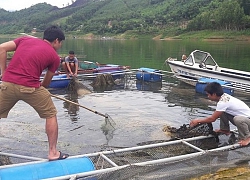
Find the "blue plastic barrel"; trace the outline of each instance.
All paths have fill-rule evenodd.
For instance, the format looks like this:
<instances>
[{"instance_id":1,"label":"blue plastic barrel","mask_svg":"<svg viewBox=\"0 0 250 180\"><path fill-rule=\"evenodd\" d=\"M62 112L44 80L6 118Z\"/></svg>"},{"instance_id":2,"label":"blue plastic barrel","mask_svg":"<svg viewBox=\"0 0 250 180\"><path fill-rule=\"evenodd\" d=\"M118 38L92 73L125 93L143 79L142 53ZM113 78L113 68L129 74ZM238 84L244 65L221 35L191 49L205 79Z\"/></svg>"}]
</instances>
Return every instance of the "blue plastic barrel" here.
<instances>
[{"instance_id":1,"label":"blue plastic barrel","mask_svg":"<svg viewBox=\"0 0 250 180\"><path fill-rule=\"evenodd\" d=\"M61 75L57 75L53 76L53 77L49 86L49 88L65 88L69 85L70 81L70 79L66 77L68 76L65 74Z\"/></svg>"},{"instance_id":2,"label":"blue plastic barrel","mask_svg":"<svg viewBox=\"0 0 250 180\"><path fill-rule=\"evenodd\" d=\"M228 88L230 87L223 87L223 85L230 86L231 86L231 83L225 81L209 78L200 78L196 84L195 91L196 89L196 92L204 94L206 94L204 90L207 84L212 82L216 82L220 84L220 86L221 84L224 92L225 93L232 95L233 95L234 91L235 90Z\"/></svg>"},{"instance_id":3,"label":"blue plastic barrel","mask_svg":"<svg viewBox=\"0 0 250 180\"><path fill-rule=\"evenodd\" d=\"M157 82L162 81L162 76L160 71L155 69L147 68L142 67L142 68L139 69L136 74L136 79L139 80L154 82Z\"/></svg>"},{"instance_id":4,"label":"blue plastic barrel","mask_svg":"<svg viewBox=\"0 0 250 180\"><path fill-rule=\"evenodd\" d=\"M18 166L0 169L0 180L37 180L56 177L74 174L86 172L95 170L94 164L92 162L88 157L82 157L78 158L74 158L61 160L53 161L49 161L38 163L29 164Z\"/></svg>"}]
</instances>

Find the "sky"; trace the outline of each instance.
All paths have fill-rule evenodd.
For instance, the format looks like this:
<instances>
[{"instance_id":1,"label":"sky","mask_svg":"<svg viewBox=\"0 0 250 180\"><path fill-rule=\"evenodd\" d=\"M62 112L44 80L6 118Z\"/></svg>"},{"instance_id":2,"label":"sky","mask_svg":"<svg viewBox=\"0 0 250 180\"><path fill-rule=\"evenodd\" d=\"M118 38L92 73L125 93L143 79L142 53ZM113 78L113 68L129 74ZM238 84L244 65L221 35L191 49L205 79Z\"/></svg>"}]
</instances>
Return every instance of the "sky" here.
<instances>
[{"instance_id":1,"label":"sky","mask_svg":"<svg viewBox=\"0 0 250 180\"><path fill-rule=\"evenodd\" d=\"M34 5L39 3L43 3L46 2L48 4L52 4L50 5L56 6L60 8L64 7L70 4L72 4L72 0L0 0L0 8L4 9L8 11L14 11L23 9L28 8Z\"/></svg>"}]
</instances>

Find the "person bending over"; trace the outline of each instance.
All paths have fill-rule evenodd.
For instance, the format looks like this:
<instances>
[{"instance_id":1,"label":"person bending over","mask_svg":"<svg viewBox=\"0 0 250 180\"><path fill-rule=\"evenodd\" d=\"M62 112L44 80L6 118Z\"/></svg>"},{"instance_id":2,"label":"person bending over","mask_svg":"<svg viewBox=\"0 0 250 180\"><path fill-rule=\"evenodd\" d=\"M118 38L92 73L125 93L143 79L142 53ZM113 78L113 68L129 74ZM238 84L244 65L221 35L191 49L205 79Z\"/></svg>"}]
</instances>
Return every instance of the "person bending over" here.
<instances>
[{"instance_id":1,"label":"person bending over","mask_svg":"<svg viewBox=\"0 0 250 180\"><path fill-rule=\"evenodd\" d=\"M34 108L41 118L47 119L45 127L49 145L48 158L50 160L66 159L69 155L58 151L56 147L58 138L58 132L57 111L51 98L50 92L46 89L49 85L54 74L60 64L60 58L56 51L62 46L62 42L65 38L64 34L58 26L50 26L43 32L43 39L25 36L0 44L0 63L2 82L0 85L0 118L7 118L9 112L16 103L20 100L25 102ZM12 59L8 65L6 65L7 53L10 51L15 51ZM44 69L47 70L42 82L40 82L40 77Z\"/></svg>"},{"instance_id":2,"label":"person bending over","mask_svg":"<svg viewBox=\"0 0 250 180\"><path fill-rule=\"evenodd\" d=\"M208 98L209 99L218 103L217 104L216 109L212 115L207 117L203 119L195 119L190 122L190 126L192 127L197 125L201 123L209 123L213 122L218 118L220 118L220 128L219 130L215 130L215 132L219 132L228 135L230 134L230 129L229 122L230 122L237 127L239 134L239 139L238 143L242 146L247 146L250 142L250 108L242 101L228 94L223 92L222 86L218 83L217 82L208 83L204 90L207 94Z\"/></svg>"},{"instance_id":3,"label":"person bending over","mask_svg":"<svg viewBox=\"0 0 250 180\"><path fill-rule=\"evenodd\" d=\"M67 75L67 77L73 76L77 76L78 70L78 60L75 56L75 55L74 51L69 51L69 54L62 63L62 66L65 71L66 71Z\"/></svg>"}]
</instances>

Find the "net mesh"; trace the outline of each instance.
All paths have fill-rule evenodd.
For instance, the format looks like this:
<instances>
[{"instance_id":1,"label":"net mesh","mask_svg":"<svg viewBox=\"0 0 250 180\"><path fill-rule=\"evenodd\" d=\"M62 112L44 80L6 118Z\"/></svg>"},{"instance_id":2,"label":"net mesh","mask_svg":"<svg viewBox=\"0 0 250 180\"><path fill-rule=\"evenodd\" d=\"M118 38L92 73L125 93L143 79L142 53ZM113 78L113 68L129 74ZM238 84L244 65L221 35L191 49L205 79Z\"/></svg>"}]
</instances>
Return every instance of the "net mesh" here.
<instances>
[{"instance_id":1,"label":"net mesh","mask_svg":"<svg viewBox=\"0 0 250 180\"><path fill-rule=\"evenodd\" d=\"M234 144L237 138L233 132L230 136L222 135L216 135L214 132L211 124L204 124L192 128L185 124L178 129L169 127L166 129L175 135L170 141L182 138L188 138L197 136L213 134L214 135L204 139L188 141L191 144L204 150L204 153L198 153L199 151L183 143L174 144L155 147L151 147L143 149L126 152L115 153L106 155L106 156L119 166L124 166L123 168L100 174L89 177L81 178L79 179L85 179L94 178L100 180L133 180L137 179L150 180L165 180L167 179L172 180L181 179L179 180L188 179L202 179L202 175L206 175L203 179L209 179L208 176L209 174L211 179L220 179L217 174L217 178L212 174L225 169L225 167L230 168L248 165L250 158L248 153L250 149L250 147L232 148L232 149L213 151L205 151L227 145ZM113 166L100 157L92 157L91 159L95 165L96 169L112 168ZM156 163L148 165L136 165L135 163L145 162L168 158L185 155L189 155L179 159ZM158 143L163 143L169 141L151 141L138 144L140 146ZM238 173L235 177L239 177L243 173Z\"/></svg>"},{"instance_id":2,"label":"net mesh","mask_svg":"<svg viewBox=\"0 0 250 180\"><path fill-rule=\"evenodd\" d=\"M219 170L226 168L224 167L230 168L240 166L248 165L250 158L248 153L250 149L250 147L241 148L235 149L231 151L227 150L222 151L208 152L204 154L189 158L183 158L183 159L174 161L149 165L130 165L121 169L113 171L92 176L96 179L101 180L105 180L107 179L112 180L143 179L156 180L154 179L164 180L168 179L172 180L181 179L179 180L187 179L198 178L206 174L211 174L215 173ZM123 153L115 154L107 156L115 162L120 165L131 163L146 161L174 156L176 156L177 150L179 154L184 154L187 152L192 153L194 150L185 146L176 145L178 146L170 147L150 148L150 150L142 150L131 153ZM92 160L96 166L96 169L112 167L104 161L102 162L94 158ZM214 138L210 139L205 141L202 140L204 144L216 142ZM82 179L88 179L91 177L79 178ZM236 177L240 175L239 172Z\"/></svg>"},{"instance_id":3,"label":"net mesh","mask_svg":"<svg viewBox=\"0 0 250 180\"><path fill-rule=\"evenodd\" d=\"M210 134L217 136L213 129L212 123L207 123L203 124L200 124L196 126L192 127L191 128L188 124L184 124L177 129L178 128L167 126L166 125L163 129L164 132L168 132L170 133L169 135L173 138L188 138L198 136L206 136Z\"/></svg>"},{"instance_id":4,"label":"net mesh","mask_svg":"<svg viewBox=\"0 0 250 180\"><path fill-rule=\"evenodd\" d=\"M89 157L94 164L96 170L108 170L91 176L85 177L76 177L77 179L100 180L141 180L163 180L170 179L168 180L201 179L243 179L247 172L250 172L246 170L249 165L250 158L249 154L250 146L236 148L232 145L231 149L219 150L213 150L216 148L227 145L234 144L237 139L237 134L232 133L230 136L223 135L213 136L208 136L203 139L190 138L186 133L189 132L193 132L193 135L201 135L214 133L210 124L205 124L192 128L186 125L184 125L177 129L168 127L168 130L174 133L178 138L174 137L168 141L163 140L144 142L138 144L138 147L144 147L127 151L115 151L120 149L106 149L102 152L110 152L103 155L117 165L117 169L101 155ZM222 178L217 173L228 170L225 168L235 168L237 167L246 167L245 172L240 171L237 169L236 173L230 173ZM186 142L205 151L202 152L197 149L182 142L183 140ZM180 140L180 143L175 143L181 139L182 135L189 140L185 139ZM2 157L2 161L6 161L6 157ZM142 162L155 162L153 163L146 163L142 164ZM160 144L160 146L153 146L156 144ZM165 159L167 161L160 161Z\"/></svg>"}]
</instances>

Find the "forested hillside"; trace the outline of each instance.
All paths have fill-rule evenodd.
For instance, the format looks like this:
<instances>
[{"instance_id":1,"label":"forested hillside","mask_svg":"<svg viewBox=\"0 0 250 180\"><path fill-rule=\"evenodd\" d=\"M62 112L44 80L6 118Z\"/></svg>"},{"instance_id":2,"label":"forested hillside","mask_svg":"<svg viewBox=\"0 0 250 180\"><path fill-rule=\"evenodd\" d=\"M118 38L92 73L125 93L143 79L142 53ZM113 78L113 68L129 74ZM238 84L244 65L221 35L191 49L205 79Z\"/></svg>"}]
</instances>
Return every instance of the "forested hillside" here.
<instances>
[{"instance_id":1,"label":"forested hillside","mask_svg":"<svg viewBox=\"0 0 250 180\"><path fill-rule=\"evenodd\" d=\"M159 34L172 35L177 35L184 32L202 30L240 30L244 30L250 28L250 0L76 0L70 5L63 8L58 8L45 3L37 4L29 8L14 12L10 12L0 9L0 34L23 33L21 32L30 33L34 27L38 31L42 31L50 24L58 24L65 32L85 34L90 33L101 35L114 35L129 32L141 34L148 34L155 35Z\"/></svg>"}]
</instances>

